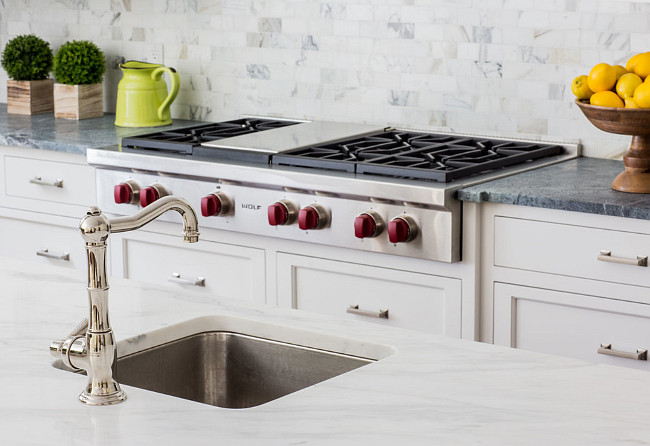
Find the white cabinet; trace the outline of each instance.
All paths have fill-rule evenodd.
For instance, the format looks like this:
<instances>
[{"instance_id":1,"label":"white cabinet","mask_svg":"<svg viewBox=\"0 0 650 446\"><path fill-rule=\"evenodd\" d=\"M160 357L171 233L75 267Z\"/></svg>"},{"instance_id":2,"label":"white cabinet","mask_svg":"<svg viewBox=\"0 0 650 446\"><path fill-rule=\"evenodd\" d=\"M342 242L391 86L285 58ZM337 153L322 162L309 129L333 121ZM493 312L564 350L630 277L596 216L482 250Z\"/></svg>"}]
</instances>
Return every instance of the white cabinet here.
<instances>
[{"instance_id":1,"label":"white cabinet","mask_svg":"<svg viewBox=\"0 0 650 446\"><path fill-rule=\"evenodd\" d=\"M494 343L534 351L567 356L581 359L650 370L650 363L643 359L650 348L650 305L631 302L515 285L496 283L494 287Z\"/></svg>"},{"instance_id":2,"label":"white cabinet","mask_svg":"<svg viewBox=\"0 0 650 446\"><path fill-rule=\"evenodd\" d=\"M0 211L0 256L10 257L18 259L30 260L79 269L85 269L87 263L84 243L78 228L78 220L62 217L50 216L47 222L39 221L39 215L31 212L11 211L5 211L3 217Z\"/></svg>"},{"instance_id":3,"label":"white cabinet","mask_svg":"<svg viewBox=\"0 0 650 446\"><path fill-rule=\"evenodd\" d=\"M264 303L266 299L264 250L203 240L193 244L182 243L182 237L139 230L121 234L114 234L110 236L111 257L113 261L113 275L120 274L125 278L165 285L178 289L186 288L203 291L207 294Z\"/></svg>"},{"instance_id":4,"label":"white cabinet","mask_svg":"<svg viewBox=\"0 0 650 446\"><path fill-rule=\"evenodd\" d=\"M87 268L84 244L78 228L79 222L91 205L95 203L95 183L94 168L87 166L84 155L14 147L0 146L0 171L4 180L0 182L0 255L22 259L33 259L40 262L47 262L82 270Z\"/></svg>"},{"instance_id":5,"label":"white cabinet","mask_svg":"<svg viewBox=\"0 0 650 446\"><path fill-rule=\"evenodd\" d=\"M481 340L518 348L649 370L650 366L645 356L636 352L650 349L650 271L646 259L650 252L650 222L625 218L488 203L483 205L481 301Z\"/></svg>"},{"instance_id":6,"label":"white cabinet","mask_svg":"<svg viewBox=\"0 0 650 446\"><path fill-rule=\"evenodd\" d=\"M461 337L461 280L444 277L319 258L295 255L281 252L277 254L278 276L278 299L281 306L346 317L376 323L457 337Z\"/></svg>"}]
</instances>

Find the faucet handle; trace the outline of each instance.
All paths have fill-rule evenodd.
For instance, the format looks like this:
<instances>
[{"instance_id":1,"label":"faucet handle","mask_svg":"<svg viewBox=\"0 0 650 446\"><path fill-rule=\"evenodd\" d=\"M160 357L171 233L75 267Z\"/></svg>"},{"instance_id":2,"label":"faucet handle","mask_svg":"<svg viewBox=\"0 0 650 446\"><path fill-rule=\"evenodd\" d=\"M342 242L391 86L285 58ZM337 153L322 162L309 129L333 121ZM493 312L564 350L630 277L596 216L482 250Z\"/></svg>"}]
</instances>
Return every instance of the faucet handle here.
<instances>
[{"instance_id":1,"label":"faucet handle","mask_svg":"<svg viewBox=\"0 0 650 446\"><path fill-rule=\"evenodd\" d=\"M68 334L67 338L75 337L77 336L84 335L86 332L89 326L89 319L87 318L83 318L75 328Z\"/></svg>"},{"instance_id":2,"label":"faucet handle","mask_svg":"<svg viewBox=\"0 0 650 446\"><path fill-rule=\"evenodd\" d=\"M88 318L84 318L63 340L56 340L50 343L50 352L53 357L57 359L62 359L64 363L74 369L78 369L71 364L68 357L70 353L75 354L81 354L86 345L77 346L73 346L74 342L78 339L84 336L88 328L89 324Z\"/></svg>"}]
</instances>

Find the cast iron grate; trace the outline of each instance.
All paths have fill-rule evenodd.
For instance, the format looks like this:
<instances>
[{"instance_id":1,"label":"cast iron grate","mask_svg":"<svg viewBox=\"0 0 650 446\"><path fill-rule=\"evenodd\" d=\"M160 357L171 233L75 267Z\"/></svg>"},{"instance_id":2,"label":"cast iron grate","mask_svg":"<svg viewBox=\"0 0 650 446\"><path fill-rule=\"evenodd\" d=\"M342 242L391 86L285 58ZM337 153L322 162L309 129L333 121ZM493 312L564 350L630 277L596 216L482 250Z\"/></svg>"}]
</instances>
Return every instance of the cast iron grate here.
<instances>
[{"instance_id":1,"label":"cast iron grate","mask_svg":"<svg viewBox=\"0 0 650 446\"><path fill-rule=\"evenodd\" d=\"M523 142L416 132L390 131L337 143L298 149L274 155L272 159L273 164L318 168L384 176L446 182L562 153L564 149L558 145L530 142Z\"/></svg>"},{"instance_id":2,"label":"cast iron grate","mask_svg":"<svg viewBox=\"0 0 650 446\"><path fill-rule=\"evenodd\" d=\"M126 151L152 150L156 151L180 153L189 155L193 154L194 148L205 142L213 141L287 126L297 124L297 121L276 120L251 118L251 119L244 118L235 120L204 124L172 130L165 130L153 133L130 137L122 138L122 149Z\"/></svg>"}]
</instances>

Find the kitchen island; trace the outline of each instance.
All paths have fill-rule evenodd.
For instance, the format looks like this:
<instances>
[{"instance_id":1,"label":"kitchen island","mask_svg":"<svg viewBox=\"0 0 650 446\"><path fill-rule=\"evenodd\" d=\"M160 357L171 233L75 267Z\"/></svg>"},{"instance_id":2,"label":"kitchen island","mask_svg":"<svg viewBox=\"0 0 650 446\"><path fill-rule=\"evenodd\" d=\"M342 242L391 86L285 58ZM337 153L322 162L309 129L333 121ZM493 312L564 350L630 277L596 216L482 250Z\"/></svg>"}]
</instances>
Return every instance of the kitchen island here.
<instances>
[{"instance_id":1,"label":"kitchen island","mask_svg":"<svg viewBox=\"0 0 650 446\"><path fill-rule=\"evenodd\" d=\"M280 334L287 327L339 337L343 347L348 339L390 347L394 353L384 359L277 400L249 409L224 409L126 386L127 402L107 407L87 407L76 398L85 385L86 377L53 368L48 349L50 341L61 338L88 312L84 273L0 257L1 304L0 321L1 354L0 359L0 426L3 445L67 444L71 445L284 444L418 444L581 445L648 444L650 440L649 414L650 377L648 373L399 329L388 328L293 310L265 307L135 282L112 279L110 295L111 321L118 341L203 315L225 315L275 327Z\"/></svg>"}]
</instances>

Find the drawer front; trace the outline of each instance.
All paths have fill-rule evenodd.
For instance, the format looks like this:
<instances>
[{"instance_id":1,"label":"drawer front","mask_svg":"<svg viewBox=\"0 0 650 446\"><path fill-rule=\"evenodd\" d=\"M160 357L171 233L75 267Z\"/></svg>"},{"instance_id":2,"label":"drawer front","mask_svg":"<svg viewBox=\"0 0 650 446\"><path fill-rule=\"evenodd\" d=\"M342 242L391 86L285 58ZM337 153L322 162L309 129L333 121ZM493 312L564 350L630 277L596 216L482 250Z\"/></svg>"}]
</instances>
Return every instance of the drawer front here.
<instances>
[{"instance_id":1,"label":"drawer front","mask_svg":"<svg viewBox=\"0 0 650 446\"><path fill-rule=\"evenodd\" d=\"M83 270L87 268L85 245L78 228L78 220L70 219L69 224L61 223L62 224L41 223L25 220L6 217L0 217L0 256L4 256L19 259L30 260Z\"/></svg>"},{"instance_id":2,"label":"drawer front","mask_svg":"<svg viewBox=\"0 0 650 446\"><path fill-rule=\"evenodd\" d=\"M5 177L5 192L8 197L23 198L58 203L90 206L96 202L95 191L95 176L93 167L85 165L10 156L6 156L4 161ZM38 202L27 202L28 209L38 211Z\"/></svg>"},{"instance_id":3,"label":"drawer front","mask_svg":"<svg viewBox=\"0 0 650 446\"><path fill-rule=\"evenodd\" d=\"M369 266L325 259L278 253L278 300L280 305L319 313L345 317L356 320L458 337L461 335L461 280Z\"/></svg>"},{"instance_id":4,"label":"drawer front","mask_svg":"<svg viewBox=\"0 0 650 446\"><path fill-rule=\"evenodd\" d=\"M495 283L494 336L494 343L539 352L571 357L579 359L641 369L650 370L650 361L636 358L639 350L650 350L650 306L642 304L508 284ZM604 349L601 344L611 346ZM615 356L620 354L627 357Z\"/></svg>"},{"instance_id":5,"label":"drawer front","mask_svg":"<svg viewBox=\"0 0 650 446\"><path fill-rule=\"evenodd\" d=\"M264 251L252 248L202 241L195 244L184 244L180 237L173 237L160 234L149 234L140 230L140 233L121 238L124 277L157 284L165 284L176 289L189 289L201 291L222 297L265 303L265 266ZM114 245L120 242L120 237L115 237L109 242ZM113 258L118 257L118 251L113 249Z\"/></svg>"},{"instance_id":6,"label":"drawer front","mask_svg":"<svg viewBox=\"0 0 650 446\"><path fill-rule=\"evenodd\" d=\"M597 280L627 284L650 286L650 269L646 266L637 266L637 256L645 257L650 255L650 234L626 232L504 217L496 216L495 223L494 265L497 266ZM601 251L610 251L610 256L601 255ZM628 263L616 263L622 261Z\"/></svg>"}]
</instances>

